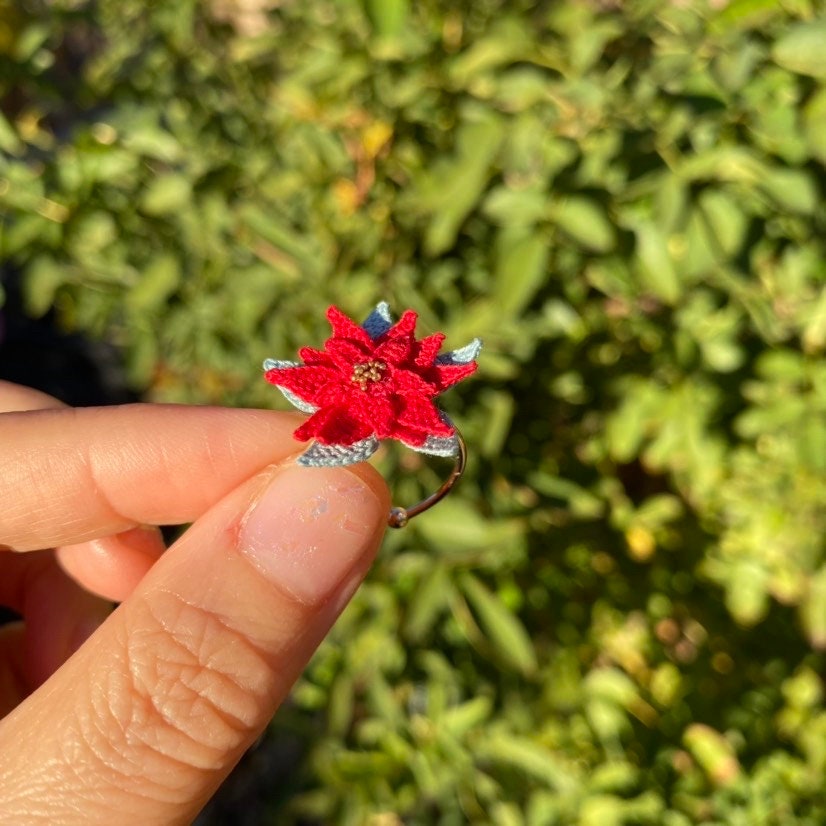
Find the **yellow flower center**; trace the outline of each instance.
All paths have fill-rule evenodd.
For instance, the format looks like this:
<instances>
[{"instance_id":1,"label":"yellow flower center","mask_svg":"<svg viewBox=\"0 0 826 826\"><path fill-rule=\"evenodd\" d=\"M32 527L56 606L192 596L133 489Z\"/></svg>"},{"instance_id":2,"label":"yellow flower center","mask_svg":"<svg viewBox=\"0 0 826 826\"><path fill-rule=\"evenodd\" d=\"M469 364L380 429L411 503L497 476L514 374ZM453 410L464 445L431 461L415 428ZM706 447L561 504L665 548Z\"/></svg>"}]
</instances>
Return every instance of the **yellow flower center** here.
<instances>
[{"instance_id":1,"label":"yellow flower center","mask_svg":"<svg viewBox=\"0 0 826 826\"><path fill-rule=\"evenodd\" d=\"M356 364L353 369L351 380L353 383L358 384L361 390L365 390L368 384L376 382L382 379L387 366L383 361L377 360L372 360L365 363Z\"/></svg>"}]
</instances>

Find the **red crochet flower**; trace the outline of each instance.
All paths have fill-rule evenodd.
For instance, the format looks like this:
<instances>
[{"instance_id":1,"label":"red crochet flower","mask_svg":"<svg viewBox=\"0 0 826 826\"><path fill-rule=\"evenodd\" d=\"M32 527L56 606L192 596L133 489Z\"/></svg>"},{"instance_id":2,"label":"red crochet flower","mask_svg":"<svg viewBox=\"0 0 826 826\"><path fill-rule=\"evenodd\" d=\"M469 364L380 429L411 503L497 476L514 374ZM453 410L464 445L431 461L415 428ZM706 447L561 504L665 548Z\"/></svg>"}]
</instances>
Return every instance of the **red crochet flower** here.
<instances>
[{"instance_id":1,"label":"red crochet flower","mask_svg":"<svg viewBox=\"0 0 826 826\"><path fill-rule=\"evenodd\" d=\"M476 370L475 358L481 344L478 340L462 350L437 356L445 335L439 332L419 340L415 338L416 313L408 309L394 325L386 304L382 302L361 327L336 307L330 307L327 313L333 333L321 350L305 347L299 351L303 364L273 361L265 362L266 380L279 387L295 405L313 415L294 432L299 441L315 438L318 443L344 447L362 444L372 452L375 440L394 438L415 449L446 455L445 443L455 435L455 428L433 402L435 397Z\"/></svg>"}]
</instances>

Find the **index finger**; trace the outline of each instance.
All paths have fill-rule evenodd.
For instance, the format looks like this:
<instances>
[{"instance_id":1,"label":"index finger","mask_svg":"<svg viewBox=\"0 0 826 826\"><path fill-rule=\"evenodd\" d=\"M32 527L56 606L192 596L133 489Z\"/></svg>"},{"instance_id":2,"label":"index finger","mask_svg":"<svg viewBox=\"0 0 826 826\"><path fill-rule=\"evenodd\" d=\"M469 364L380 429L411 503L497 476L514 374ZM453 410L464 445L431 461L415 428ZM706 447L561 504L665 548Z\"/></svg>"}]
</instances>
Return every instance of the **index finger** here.
<instances>
[{"instance_id":1,"label":"index finger","mask_svg":"<svg viewBox=\"0 0 826 826\"><path fill-rule=\"evenodd\" d=\"M141 404L101 408L69 408L0 414L0 546L22 551L75 543L123 531L141 524L178 524L192 521L239 484L268 465L280 462L301 450L291 433L301 419L294 414L270 411Z\"/></svg>"}]
</instances>

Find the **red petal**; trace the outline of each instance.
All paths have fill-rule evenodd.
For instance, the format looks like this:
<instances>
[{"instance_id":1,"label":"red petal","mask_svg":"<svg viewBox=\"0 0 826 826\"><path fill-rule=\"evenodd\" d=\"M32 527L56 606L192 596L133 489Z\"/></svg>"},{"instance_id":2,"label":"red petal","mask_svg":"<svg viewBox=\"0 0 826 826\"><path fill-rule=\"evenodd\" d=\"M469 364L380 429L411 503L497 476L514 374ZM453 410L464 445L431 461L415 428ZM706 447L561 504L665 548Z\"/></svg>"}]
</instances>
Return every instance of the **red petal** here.
<instances>
[{"instance_id":1,"label":"red petal","mask_svg":"<svg viewBox=\"0 0 826 826\"><path fill-rule=\"evenodd\" d=\"M375 356L382 359L391 364L399 364L408 360L415 344L414 332L418 314L411 310L406 310L398 322L379 338L379 343L375 350Z\"/></svg>"},{"instance_id":2,"label":"red petal","mask_svg":"<svg viewBox=\"0 0 826 826\"><path fill-rule=\"evenodd\" d=\"M331 384L319 400L320 405L324 407L334 407L348 411L351 417L357 419L369 427L371 433L375 433L380 438L387 438L391 436L392 424L395 420L397 404L385 394L377 394L363 391L354 385L348 383L336 386Z\"/></svg>"},{"instance_id":3,"label":"red petal","mask_svg":"<svg viewBox=\"0 0 826 826\"><path fill-rule=\"evenodd\" d=\"M322 422L315 437L324 444L345 445L350 445L369 437L373 431L369 424L362 421L345 408L341 407L329 408L332 413Z\"/></svg>"},{"instance_id":4,"label":"red petal","mask_svg":"<svg viewBox=\"0 0 826 826\"><path fill-rule=\"evenodd\" d=\"M304 365L295 367L283 368L273 368L265 373L265 378L271 383L289 390L305 401L315 404L319 394L329 382L339 380L339 373L333 368L317 365Z\"/></svg>"},{"instance_id":5,"label":"red petal","mask_svg":"<svg viewBox=\"0 0 826 826\"><path fill-rule=\"evenodd\" d=\"M437 392L440 393L475 372L477 368L477 362L469 362L471 363L452 365L448 364L444 365L434 364L433 366L422 371L422 374L426 380L433 382L437 388Z\"/></svg>"},{"instance_id":6,"label":"red petal","mask_svg":"<svg viewBox=\"0 0 826 826\"><path fill-rule=\"evenodd\" d=\"M417 447L423 445L429 434L424 431L420 431L401 424L396 421L393 428L392 438L398 439L409 445Z\"/></svg>"},{"instance_id":7,"label":"red petal","mask_svg":"<svg viewBox=\"0 0 826 826\"><path fill-rule=\"evenodd\" d=\"M398 322L385 333L383 337L390 338L395 338L411 336L415 333L415 328L418 316L416 312L412 310L406 310L402 315Z\"/></svg>"},{"instance_id":8,"label":"red petal","mask_svg":"<svg viewBox=\"0 0 826 826\"><path fill-rule=\"evenodd\" d=\"M336 409L331 407L325 407L320 409L313 414L301 425L295 430L293 434L295 438L301 441L306 441L318 435L325 423L329 420L331 416L335 415Z\"/></svg>"},{"instance_id":9,"label":"red petal","mask_svg":"<svg viewBox=\"0 0 826 826\"><path fill-rule=\"evenodd\" d=\"M394 392L405 396L410 394L420 396L431 397L437 395L437 387L433 384L429 382L418 372L398 367L393 369L391 374Z\"/></svg>"},{"instance_id":10,"label":"red petal","mask_svg":"<svg viewBox=\"0 0 826 826\"><path fill-rule=\"evenodd\" d=\"M350 339L361 343L368 346L372 346L372 340L365 330L336 307L332 305L327 312L327 317L331 325L333 333L335 338L341 338Z\"/></svg>"},{"instance_id":11,"label":"red petal","mask_svg":"<svg viewBox=\"0 0 826 826\"><path fill-rule=\"evenodd\" d=\"M364 362L372 357L372 348L368 348L356 342L347 339L329 338L325 344L325 348L335 362L339 366L349 379L352 373L352 366Z\"/></svg>"},{"instance_id":12,"label":"red petal","mask_svg":"<svg viewBox=\"0 0 826 826\"><path fill-rule=\"evenodd\" d=\"M419 340L417 344L415 359L415 363L420 366L431 366L445 338L444 333L436 333Z\"/></svg>"},{"instance_id":13,"label":"red petal","mask_svg":"<svg viewBox=\"0 0 826 826\"><path fill-rule=\"evenodd\" d=\"M438 410L429 399L418 397L409 397L404 399L404 406L398 417L399 424L424 432L429 435L442 436L450 436L455 432L454 428L443 420Z\"/></svg>"},{"instance_id":14,"label":"red petal","mask_svg":"<svg viewBox=\"0 0 826 826\"><path fill-rule=\"evenodd\" d=\"M331 358L326 352L310 347L303 347L298 350L299 356L306 365L315 365L332 366L333 362Z\"/></svg>"},{"instance_id":15,"label":"red petal","mask_svg":"<svg viewBox=\"0 0 826 826\"><path fill-rule=\"evenodd\" d=\"M389 338L381 342L375 349L374 356L392 365L398 365L407 362L410 358L415 341L411 336L399 338Z\"/></svg>"},{"instance_id":16,"label":"red petal","mask_svg":"<svg viewBox=\"0 0 826 826\"><path fill-rule=\"evenodd\" d=\"M349 381L349 377L343 378L340 372L337 372L337 377L335 381L331 381L323 388L318 391L316 404L321 407L343 407L346 409L350 408L354 402L354 398L359 391L356 385Z\"/></svg>"},{"instance_id":17,"label":"red petal","mask_svg":"<svg viewBox=\"0 0 826 826\"><path fill-rule=\"evenodd\" d=\"M353 413L366 421L378 438L389 438L393 436L393 430L396 417L396 411L395 406L390 398L373 396L363 403Z\"/></svg>"}]
</instances>

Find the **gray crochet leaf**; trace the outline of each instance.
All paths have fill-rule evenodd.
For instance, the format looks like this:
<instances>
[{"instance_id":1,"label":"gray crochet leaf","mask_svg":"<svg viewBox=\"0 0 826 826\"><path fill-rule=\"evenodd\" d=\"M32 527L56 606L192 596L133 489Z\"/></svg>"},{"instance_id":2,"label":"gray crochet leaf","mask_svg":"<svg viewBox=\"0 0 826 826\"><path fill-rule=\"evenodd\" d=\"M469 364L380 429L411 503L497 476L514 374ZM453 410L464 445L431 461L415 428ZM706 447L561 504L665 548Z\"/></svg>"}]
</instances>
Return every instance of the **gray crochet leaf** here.
<instances>
[{"instance_id":1,"label":"gray crochet leaf","mask_svg":"<svg viewBox=\"0 0 826 826\"><path fill-rule=\"evenodd\" d=\"M387 302L381 301L362 324L363 328L368 334L374 340L391 328L394 322L389 310L389 306Z\"/></svg>"},{"instance_id":2,"label":"gray crochet leaf","mask_svg":"<svg viewBox=\"0 0 826 826\"><path fill-rule=\"evenodd\" d=\"M348 465L363 461L370 457L378 448L380 442L373 436L348 446L336 445L327 445L315 442L297 459L297 463L303 466L314 467L328 467Z\"/></svg>"},{"instance_id":3,"label":"gray crochet leaf","mask_svg":"<svg viewBox=\"0 0 826 826\"><path fill-rule=\"evenodd\" d=\"M311 414L317 411L318 407L307 402L299 397L291 391L277 384L275 385L289 402L300 411L306 413ZM302 366L300 363L290 361L270 359L266 359L263 363L263 369L266 371L277 368L292 368Z\"/></svg>"},{"instance_id":4,"label":"gray crochet leaf","mask_svg":"<svg viewBox=\"0 0 826 826\"><path fill-rule=\"evenodd\" d=\"M466 364L473 361L477 358L482 347L482 342L480 338L475 338L467 345L458 349L438 355L435 360L435 364Z\"/></svg>"},{"instance_id":5,"label":"gray crochet leaf","mask_svg":"<svg viewBox=\"0 0 826 826\"><path fill-rule=\"evenodd\" d=\"M418 452L430 455L448 458L452 458L458 455L459 452L458 439L455 433L452 437L444 437L428 436L424 444L416 446L403 442L406 447Z\"/></svg>"},{"instance_id":6,"label":"gray crochet leaf","mask_svg":"<svg viewBox=\"0 0 826 826\"><path fill-rule=\"evenodd\" d=\"M403 441L405 446L415 451L430 455L448 458L452 458L458 455L459 451L459 445L457 433L455 433L450 437L428 436L423 445L413 445ZM455 429L455 425L443 411L439 411L442 420L448 425Z\"/></svg>"}]
</instances>

